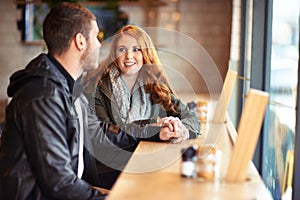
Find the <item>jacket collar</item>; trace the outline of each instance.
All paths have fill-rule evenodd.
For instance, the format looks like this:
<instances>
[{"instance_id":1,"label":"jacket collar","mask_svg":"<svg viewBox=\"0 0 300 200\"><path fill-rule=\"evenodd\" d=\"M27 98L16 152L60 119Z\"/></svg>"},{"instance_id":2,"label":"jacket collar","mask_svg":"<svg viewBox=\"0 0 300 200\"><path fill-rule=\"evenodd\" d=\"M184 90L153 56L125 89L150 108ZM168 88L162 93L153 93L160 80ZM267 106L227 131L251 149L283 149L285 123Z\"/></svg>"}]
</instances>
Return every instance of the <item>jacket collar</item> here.
<instances>
[{"instance_id":1,"label":"jacket collar","mask_svg":"<svg viewBox=\"0 0 300 200\"><path fill-rule=\"evenodd\" d=\"M73 78L71 76L65 69L52 55L48 53L47 56L50 60L61 73L65 78L67 81L69 88L70 91L73 91L74 84L75 82Z\"/></svg>"},{"instance_id":2,"label":"jacket collar","mask_svg":"<svg viewBox=\"0 0 300 200\"><path fill-rule=\"evenodd\" d=\"M75 81L72 77L65 69L51 54L47 54L48 57L58 70L59 70L66 80L68 84L69 90L70 91L72 91L73 101L75 101L79 96L82 92L84 88L81 82L82 77L81 76Z\"/></svg>"}]
</instances>

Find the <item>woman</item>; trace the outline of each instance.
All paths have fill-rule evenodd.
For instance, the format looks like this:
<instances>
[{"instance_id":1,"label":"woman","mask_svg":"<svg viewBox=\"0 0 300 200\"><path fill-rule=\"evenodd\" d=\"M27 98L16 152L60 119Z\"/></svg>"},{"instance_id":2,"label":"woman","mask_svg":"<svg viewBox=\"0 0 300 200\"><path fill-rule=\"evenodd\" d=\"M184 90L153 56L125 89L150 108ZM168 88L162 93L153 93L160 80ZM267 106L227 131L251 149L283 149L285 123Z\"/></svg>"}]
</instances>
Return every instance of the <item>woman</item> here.
<instances>
[{"instance_id":1,"label":"woman","mask_svg":"<svg viewBox=\"0 0 300 200\"><path fill-rule=\"evenodd\" d=\"M196 138L200 133L200 123L195 113L189 110L175 95L161 67L161 63L157 54L156 50L150 37L144 30L136 26L128 25L120 29L117 34L113 37L110 54L108 58L105 62L105 68L97 87L93 94L88 94L91 104L95 106L96 113L100 120L117 124L132 123L136 123L142 126L149 124L158 124L168 121L177 121L180 123L171 123L179 127L174 127L187 132L187 138ZM126 150L131 152L135 149L136 145L130 147ZM88 80L93 80L100 76L94 74L92 79L89 76ZM183 138L176 138L171 142L179 142Z\"/></svg>"}]
</instances>

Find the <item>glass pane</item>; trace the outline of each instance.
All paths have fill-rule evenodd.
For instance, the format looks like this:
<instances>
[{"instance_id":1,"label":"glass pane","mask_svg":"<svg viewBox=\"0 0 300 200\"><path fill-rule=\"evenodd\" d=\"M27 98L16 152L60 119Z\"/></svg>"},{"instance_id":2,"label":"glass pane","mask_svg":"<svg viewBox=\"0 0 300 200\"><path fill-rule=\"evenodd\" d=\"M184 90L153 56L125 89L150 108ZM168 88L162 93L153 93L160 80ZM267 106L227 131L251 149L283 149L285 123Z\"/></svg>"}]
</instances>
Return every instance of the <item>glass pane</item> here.
<instances>
[{"instance_id":1,"label":"glass pane","mask_svg":"<svg viewBox=\"0 0 300 200\"><path fill-rule=\"evenodd\" d=\"M262 173L264 181L275 199L291 199L292 168L295 132L296 106L296 94L299 51L298 47L299 41L299 22L300 0L289 0L285 1L279 0L273 0L273 6L271 63L270 86L270 103L267 123L268 125L264 140L263 159L263 169Z\"/></svg>"}]
</instances>

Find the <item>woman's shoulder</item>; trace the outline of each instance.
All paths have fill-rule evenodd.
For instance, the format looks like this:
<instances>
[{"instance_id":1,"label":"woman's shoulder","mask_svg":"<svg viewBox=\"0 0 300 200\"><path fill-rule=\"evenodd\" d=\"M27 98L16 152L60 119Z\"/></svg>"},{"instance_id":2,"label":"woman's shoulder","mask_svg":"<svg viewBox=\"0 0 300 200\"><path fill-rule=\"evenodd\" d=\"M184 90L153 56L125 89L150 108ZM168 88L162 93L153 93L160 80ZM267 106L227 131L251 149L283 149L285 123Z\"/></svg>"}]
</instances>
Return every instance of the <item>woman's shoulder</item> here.
<instances>
[{"instance_id":1,"label":"woman's shoulder","mask_svg":"<svg viewBox=\"0 0 300 200\"><path fill-rule=\"evenodd\" d=\"M105 78L100 80L98 84L95 91L95 97L98 98L108 98L110 99L112 95L112 89L111 82L109 78Z\"/></svg>"},{"instance_id":2,"label":"woman's shoulder","mask_svg":"<svg viewBox=\"0 0 300 200\"><path fill-rule=\"evenodd\" d=\"M100 90L111 90L111 81L109 77L110 76L105 76L107 77L102 78L99 82L97 86L97 89Z\"/></svg>"},{"instance_id":3,"label":"woman's shoulder","mask_svg":"<svg viewBox=\"0 0 300 200\"><path fill-rule=\"evenodd\" d=\"M174 102L178 102L182 103L181 99L179 97L172 93L170 93L171 100L174 104Z\"/></svg>"}]
</instances>

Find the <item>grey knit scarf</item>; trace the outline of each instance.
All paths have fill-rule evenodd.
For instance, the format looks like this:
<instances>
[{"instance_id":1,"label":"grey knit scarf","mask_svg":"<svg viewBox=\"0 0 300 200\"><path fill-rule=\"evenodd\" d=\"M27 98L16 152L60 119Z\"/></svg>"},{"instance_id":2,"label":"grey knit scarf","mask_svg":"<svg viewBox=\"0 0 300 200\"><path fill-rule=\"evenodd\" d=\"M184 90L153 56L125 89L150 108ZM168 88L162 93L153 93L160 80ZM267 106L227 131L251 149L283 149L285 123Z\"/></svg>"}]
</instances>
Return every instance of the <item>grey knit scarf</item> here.
<instances>
[{"instance_id":1,"label":"grey knit scarf","mask_svg":"<svg viewBox=\"0 0 300 200\"><path fill-rule=\"evenodd\" d=\"M137 120L149 119L151 114L151 107L150 94L145 92L142 79L139 76L134 86L132 95L129 88L124 80L120 75L116 80L115 77L119 73L116 67L112 67L109 74L112 85L112 90L113 96L116 102L119 109L121 118L124 123L130 123Z\"/></svg>"}]
</instances>

